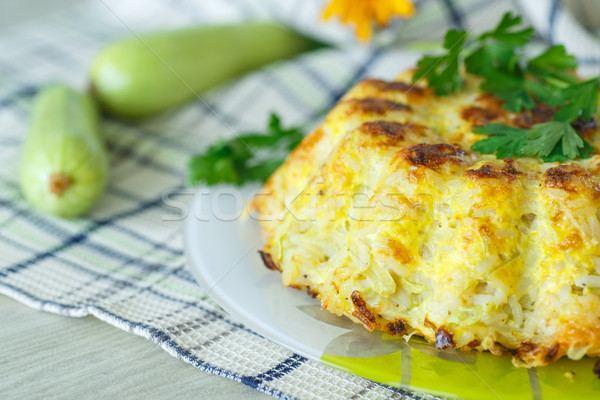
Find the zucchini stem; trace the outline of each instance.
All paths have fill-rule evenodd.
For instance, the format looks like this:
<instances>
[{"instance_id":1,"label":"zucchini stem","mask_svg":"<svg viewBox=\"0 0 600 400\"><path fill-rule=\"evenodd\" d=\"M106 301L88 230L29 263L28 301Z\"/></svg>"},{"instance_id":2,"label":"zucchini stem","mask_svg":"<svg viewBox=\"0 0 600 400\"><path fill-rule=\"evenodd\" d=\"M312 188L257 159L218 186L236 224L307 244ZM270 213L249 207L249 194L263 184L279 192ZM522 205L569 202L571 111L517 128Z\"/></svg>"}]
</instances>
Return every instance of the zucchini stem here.
<instances>
[{"instance_id":1,"label":"zucchini stem","mask_svg":"<svg viewBox=\"0 0 600 400\"><path fill-rule=\"evenodd\" d=\"M50 193L54 194L60 198L66 190L72 185L73 181L71 177L61 172L56 173L52 173L49 178L49 189Z\"/></svg>"}]
</instances>

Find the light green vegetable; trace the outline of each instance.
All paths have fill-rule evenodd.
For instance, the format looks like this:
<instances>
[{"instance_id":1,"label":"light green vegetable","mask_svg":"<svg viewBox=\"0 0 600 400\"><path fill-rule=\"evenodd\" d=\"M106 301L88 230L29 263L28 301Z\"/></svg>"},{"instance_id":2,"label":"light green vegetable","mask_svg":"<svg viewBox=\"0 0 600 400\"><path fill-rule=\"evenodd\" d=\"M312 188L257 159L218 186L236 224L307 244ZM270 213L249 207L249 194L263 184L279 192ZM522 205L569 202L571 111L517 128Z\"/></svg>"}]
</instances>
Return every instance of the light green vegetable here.
<instances>
[{"instance_id":1,"label":"light green vegetable","mask_svg":"<svg viewBox=\"0 0 600 400\"><path fill-rule=\"evenodd\" d=\"M133 37L111 44L98 55L91 69L91 88L103 108L113 115L130 118L144 117L161 112L190 100L208 89L261 66L316 48L322 45L295 32L272 23L242 23L233 25L211 25Z\"/></svg>"},{"instance_id":2,"label":"light green vegetable","mask_svg":"<svg viewBox=\"0 0 600 400\"><path fill-rule=\"evenodd\" d=\"M65 217L75 217L87 211L96 201L103 191L106 184L108 165L106 149L99 131L99 120L96 105L90 95L80 93L64 85L45 88L36 97L33 111L31 127L25 140L20 172L20 182L22 191L26 199L34 206L43 211Z\"/></svg>"}]
</instances>

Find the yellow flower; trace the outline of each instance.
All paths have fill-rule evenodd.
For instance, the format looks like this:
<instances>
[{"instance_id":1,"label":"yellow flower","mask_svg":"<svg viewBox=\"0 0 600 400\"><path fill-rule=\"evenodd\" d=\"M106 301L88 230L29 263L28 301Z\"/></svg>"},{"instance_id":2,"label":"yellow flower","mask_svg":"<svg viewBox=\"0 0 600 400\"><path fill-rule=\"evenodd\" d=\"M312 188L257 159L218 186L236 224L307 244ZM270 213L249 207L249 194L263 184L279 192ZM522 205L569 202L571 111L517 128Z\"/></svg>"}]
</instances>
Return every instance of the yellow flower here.
<instances>
[{"instance_id":1,"label":"yellow flower","mask_svg":"<svg viewBox=\"0 0 600 400\"><path fill-rule=\"evenodd\" d=\"M372 21L374 21L380 26L386 26L392 17L396 16L409 17L414 13L415 8L411 1L407 0L332 0L324 10L322 15L324 19L329 19L334 16L339 16L344 24L354 24L356 27L356 34L362 40L367 40L371 37L372 31Z\"/></svg>"}]
</instances>

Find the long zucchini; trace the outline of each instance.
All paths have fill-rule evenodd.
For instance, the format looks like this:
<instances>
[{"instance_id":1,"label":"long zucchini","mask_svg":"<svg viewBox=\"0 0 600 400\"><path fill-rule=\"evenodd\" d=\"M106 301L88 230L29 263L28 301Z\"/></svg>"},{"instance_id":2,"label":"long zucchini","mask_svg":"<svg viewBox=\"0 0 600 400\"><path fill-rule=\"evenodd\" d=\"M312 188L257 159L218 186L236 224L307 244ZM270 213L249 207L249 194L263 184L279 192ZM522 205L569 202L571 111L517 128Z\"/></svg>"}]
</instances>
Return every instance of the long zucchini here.
<instances>
[{"instance_id":1,"label":"long zucchini","mask_svg":"<svg viewBox=\"0 0 600 400\"><path fill-rule=\"evenodd\" d=\"M322 45L293 31L272 23L243 23L231 25L210 25L132 37L111 44L99 54L93 64L91 72L91 88L103 108L113 115L130 118L144 117L161 112L190 100L212 87L266 64L293 56Z\"/></svg>"}]
</instances>

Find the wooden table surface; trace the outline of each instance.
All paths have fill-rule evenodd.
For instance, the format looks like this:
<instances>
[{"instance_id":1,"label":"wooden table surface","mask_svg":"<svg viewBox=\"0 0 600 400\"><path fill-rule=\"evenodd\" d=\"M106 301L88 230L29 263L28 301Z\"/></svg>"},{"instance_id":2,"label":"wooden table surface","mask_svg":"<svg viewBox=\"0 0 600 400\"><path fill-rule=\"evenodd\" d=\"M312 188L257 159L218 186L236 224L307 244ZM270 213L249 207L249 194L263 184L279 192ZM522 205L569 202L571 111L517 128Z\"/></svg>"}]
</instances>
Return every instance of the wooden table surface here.
<instances>
[{"instance_id":1,"label":"wooden table surface","mask_svg":"<svg viewBox=\"0 0 600 400\"><path fill-rule=\"evenodd\" d=\"M234 399L268 399L272 397L235 381L201 371L191 365L173 357L156 345L143 338L116 328L93 317L72 318L36 311L0 294L0 396L3 400L16 399L172 399L186 399L191 398L225 400Z\"/></svg>"}]
</instances>

